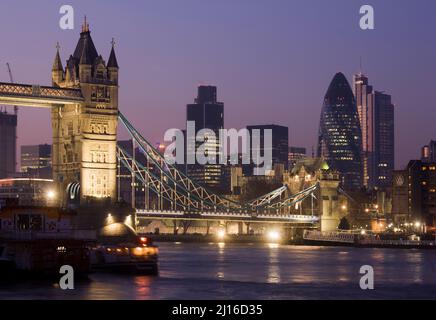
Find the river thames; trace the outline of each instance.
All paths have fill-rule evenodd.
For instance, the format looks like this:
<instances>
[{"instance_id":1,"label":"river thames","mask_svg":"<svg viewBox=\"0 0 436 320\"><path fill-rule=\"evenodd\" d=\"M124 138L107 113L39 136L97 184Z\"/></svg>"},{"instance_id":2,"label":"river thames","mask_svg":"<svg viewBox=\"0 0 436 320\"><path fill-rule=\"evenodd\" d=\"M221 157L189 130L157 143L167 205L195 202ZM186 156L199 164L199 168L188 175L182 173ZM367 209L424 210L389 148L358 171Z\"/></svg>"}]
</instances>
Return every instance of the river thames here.
<instances>
[{"instance_id":1,"label":"river thames","mask_svg":"<svg viewBox=\"0 0 436 320\"><path fill-rule=\"evenodd\" d=\"M339 247L318 247L251 244L185 243L159 243L160 251L160 276L141 276L97 273L90 275L89 280L77 282L74 290L62 291L57 285L43 282L26 282L0 287L0 299L113 299L117 300L134 299L299 299L404 299L409 298L436 299L436 250L374 249ZM360 275L359 270L362 265L369 265L374 268L375 290L362 290L359 285Z\"/></svg>"}]
</instances>

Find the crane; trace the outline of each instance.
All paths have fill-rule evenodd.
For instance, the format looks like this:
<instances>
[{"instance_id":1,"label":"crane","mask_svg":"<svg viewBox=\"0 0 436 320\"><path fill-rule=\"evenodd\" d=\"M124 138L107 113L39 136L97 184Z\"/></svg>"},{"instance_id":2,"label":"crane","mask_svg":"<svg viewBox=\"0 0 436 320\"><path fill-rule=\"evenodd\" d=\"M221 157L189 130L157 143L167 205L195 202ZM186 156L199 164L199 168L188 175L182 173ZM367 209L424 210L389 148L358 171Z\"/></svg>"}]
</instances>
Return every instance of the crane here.
<instances>
[{"instance_id":1,"label":"crane","mask_svg":"<svg viewBox=\"0 0 436 320\"><path fill-rule=\"evenodd\" d=\"M8 64L7 62L6 64L8 71L10 79L11 84L12 83L15 83L13 77L12 72L10 66L9 62ZM14 114L17 115L18 113L18 107L16 106L14 106Z\"/></svg>"}]
</instances>

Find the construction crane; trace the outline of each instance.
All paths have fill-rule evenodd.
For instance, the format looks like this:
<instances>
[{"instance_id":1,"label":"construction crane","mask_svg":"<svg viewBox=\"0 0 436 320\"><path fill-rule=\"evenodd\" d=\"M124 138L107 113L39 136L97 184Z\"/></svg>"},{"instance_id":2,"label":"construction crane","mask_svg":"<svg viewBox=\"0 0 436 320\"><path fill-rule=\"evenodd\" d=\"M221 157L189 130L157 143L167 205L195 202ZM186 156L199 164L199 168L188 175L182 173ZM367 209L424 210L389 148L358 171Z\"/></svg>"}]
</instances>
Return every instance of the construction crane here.
<instances>
[{"instance_id":1,"label":"construction crane","mask_svg":"<svg viewBox=\"0 0 436 320\"><path fill-rule=\"evenodd\" d=\"M6 67L7 66L10 79L11 84L12 83L15 83L13 77L11 70L10 65L9 63L6 63ZM16 106L14 106L14 114L17 115L18 113L18 107Z\"/></svg>"}]
</instances>

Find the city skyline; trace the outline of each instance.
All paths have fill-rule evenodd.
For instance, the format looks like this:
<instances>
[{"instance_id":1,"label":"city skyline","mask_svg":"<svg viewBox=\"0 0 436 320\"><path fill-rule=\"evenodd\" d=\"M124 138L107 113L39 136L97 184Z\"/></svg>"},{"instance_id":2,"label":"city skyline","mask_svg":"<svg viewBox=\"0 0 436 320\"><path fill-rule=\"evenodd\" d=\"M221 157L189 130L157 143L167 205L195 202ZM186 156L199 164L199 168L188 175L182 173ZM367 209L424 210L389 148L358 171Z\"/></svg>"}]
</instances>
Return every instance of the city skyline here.
<instances>
[{"instance_id":1,"label":"city skyline","mask_svg":"<svg viewBox=\"0 0 436 320\"><path fill-rule=\"evenodd\" d=\"M46 67L53 61L56 41L61 43L61 59L64 64L75 41L83 15L87 13L91 30L106 60L110 49L112 36L117 44L117 57L121 66L120 84L123 88L119 107L128 115L134 115L136 123L151 141L162 141L165 130L172 127L182 129L186 103L190 102L198 83L218 85L222 102L226 104L226 126L240 128L253 124L275 124L288 126L290 130L290 145L304 146L310 151L316 144L318 119L324 93L332 76L338 71L343 71L349 82L358 70L359 58L363 58L363 70L376 88L382 88L391 94L396 107L397 168L403 168L408 160L420 158L420 148L436 135L430 122L435 111L430 102L436 100L432 91L431 80L436 67L430 62L436 47L425 40L432 27L431 12L435 5L430 1L420 1L420 5L406 10L407 6L389 7L390 2L374 1L377 13L376 33L363 32L356 23L360 4L356 2L335 1L340 7L320 3L315 7L308 7L299 2L289 4L278 1L278 5L273 7L258 3L250 5L250 15L238 19L246 3L231 4L227 2L206 6L197 1L188 1L183 5L185 17L168 21L161 13L158 21L152 15L168 9L174 15L178 5L154 4L152 8L146 4L127 4L120 9L119 4L103 7L78 1L76 5L75 31L64 31L57 28L59 6L48 4L26 4L29 10L21 12L16 4L10 4L11 14L0 14L6 25L13 26L14 32L6 35L6 42L16 39L24 39L2 51L1 62L10 62L17 82L50 84L50 70ZM51 129L46 124L50 114L41 110L22 108L19 114L18 145L51 143ZM121 17L133 14L132 18L115 27L109 20L119 13ZM216 14L207 17L213 22L208 31L201 28L207 20L201 14L212 9ZM337 50L345 42L357 43L353 39L358 33L360 42L348 50ZM25 28L12 19L15 11L27 21ZM336 9L347 13L341 22L331 18ZM41 124L39 138L26 129L35 126L35 121ZM0 81L8 82L6 67L0 74ZM403 17L417 22L418 16L421 23L402 24ZM134 31L139 28L146 31L142 40ZM218 50L203 47L211 39ZM420 127L419 132L410 133L407 127ZM29 23L39 26L32 33L28 29ZM334 32L339 28L345 28L340 38ZM399 46L410 42L416 50ZM35 59L27 61L29 47ZM333 48L325 47L327 40L331 41ZM411 58L418 62L408 67ZM147 122L150 114L159 115ZM266 23L255 24L257 18ZM190 15L202 17L196 21ZM237 29L235 33L228 32L230 28ZM298 32L304 25L305 33ZM181 43L183 47L175 51Z\"/></svg>"}]
</instances>

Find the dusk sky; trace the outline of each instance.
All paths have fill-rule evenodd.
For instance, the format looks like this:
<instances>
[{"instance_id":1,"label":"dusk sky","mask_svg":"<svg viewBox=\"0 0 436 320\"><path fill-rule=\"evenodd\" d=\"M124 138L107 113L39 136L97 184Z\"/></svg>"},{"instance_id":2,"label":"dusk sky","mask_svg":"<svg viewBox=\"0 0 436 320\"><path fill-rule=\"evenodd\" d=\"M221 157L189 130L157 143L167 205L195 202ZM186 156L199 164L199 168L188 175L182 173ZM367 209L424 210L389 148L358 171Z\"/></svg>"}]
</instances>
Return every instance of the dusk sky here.
<instances>
[{"instance_id":1,"label":"dusk sky","mask_svg":"<svg viewBox=\"0 0 436 320\"><path fill-rule=\"evenodd\" d=\"M375 89L391 94L396 108L396 168L402 168L410 158L418 158L421 146L436 138L436 2L432 0L407 1L399 0L311 0L231 0L209 1L202 0L110 1L38 1L2 0L0 19L2 45L0 52L0 82L9 81L5 63L10 62L16 82L46 85L51 85L51 69L56 50L56 42L60 41L63 64L73 51L78 40L83 17L87 14L93 39L98 51L107 61L113 36L116 41L116 51L120 68L120 109L149 141L159 142L168 128L185 128L186 104L193 102L198 84L212 84L218 86L218 99L225 103L225 127L239 128L255 124L280 124L290 127L290 145L307 147L309 152L316 145L320 113L324 95L335 72L343 71L351 85L353 73L359 71L359 61L362 56L364 72ZM18 132L19 144L51 143L51 127L49 111L44 109L20 108ZM64 4L71 4L75 10L75 31L64 31L59 28L59 8ZM359 7L369 3L375 8L375 30L363 31L359 28ZM123 129L121 138L128 137Z\"/></svg>"}]
</instances>

